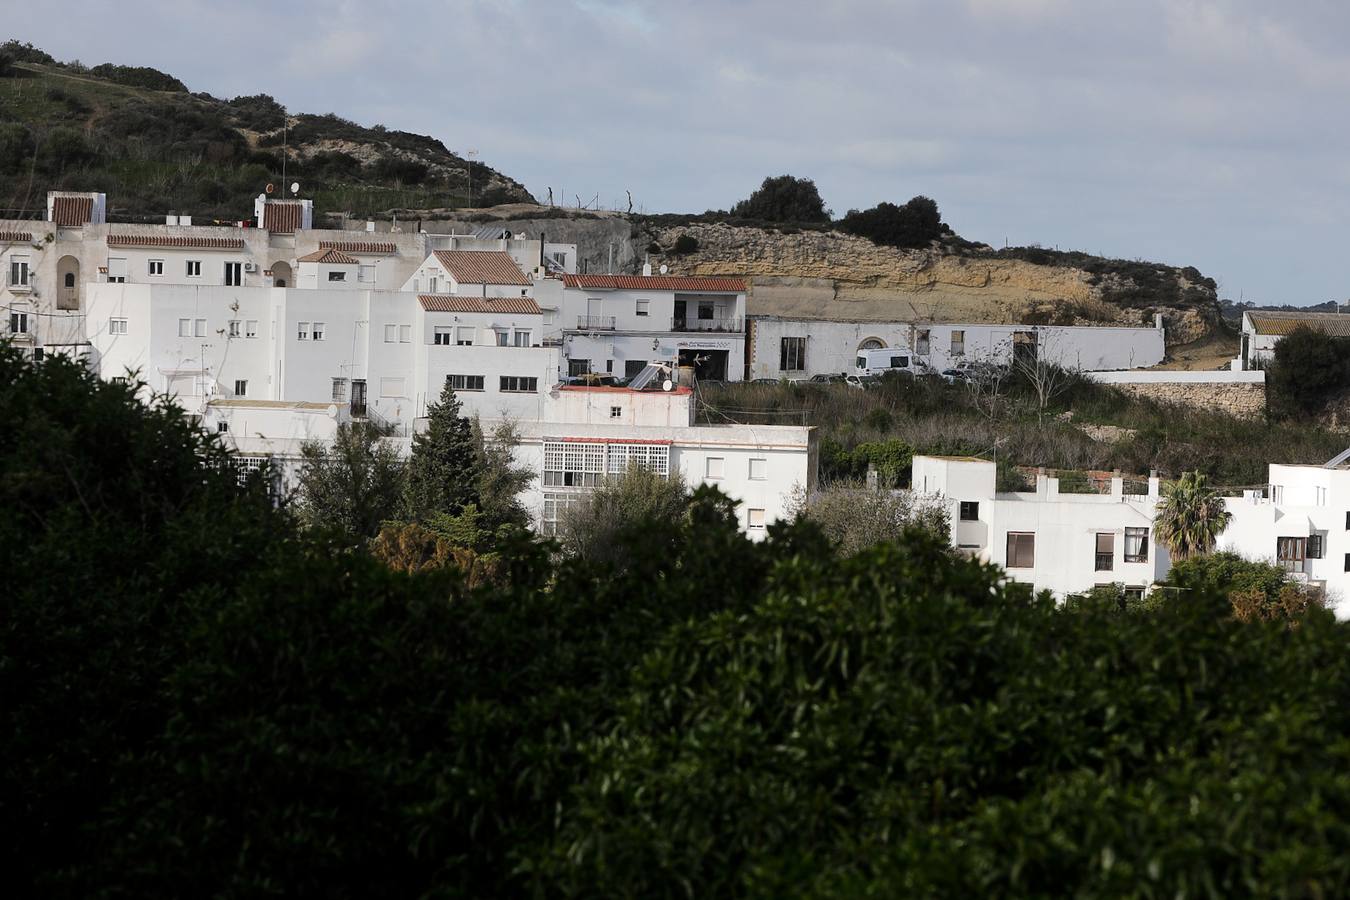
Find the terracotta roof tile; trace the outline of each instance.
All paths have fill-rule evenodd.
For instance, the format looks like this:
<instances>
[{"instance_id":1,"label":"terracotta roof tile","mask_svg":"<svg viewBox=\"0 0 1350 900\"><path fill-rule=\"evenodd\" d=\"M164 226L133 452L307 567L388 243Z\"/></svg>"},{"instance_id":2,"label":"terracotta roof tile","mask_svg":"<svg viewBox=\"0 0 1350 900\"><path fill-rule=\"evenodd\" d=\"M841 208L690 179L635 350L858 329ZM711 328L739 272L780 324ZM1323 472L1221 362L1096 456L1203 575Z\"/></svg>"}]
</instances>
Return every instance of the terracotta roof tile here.
<instances>
[{"instance_id":1,"label":"terracotta roof tile","mask_svg":"<svg viewBox=\"0 0 1350 900\"><path fill-rule=\"evenodd\" d=\"M578 288L695 292L742 293L746 291L745 281L741 278L712 276L651 276L595 274L567 274L562 276L565 287Z\"/></svg>"},{"instance_id":2,"label":"terracotta roof tile","mask_svg":"<svg viewBox=\"0 0 1350 900\"><path fill-rule=\"evenodd\" d=\"M108 246L125 247L152 247L231 250L240 250L244 248L244 239L237 238L140 234L108 234L106 241Z\"/></svg>"},{"instance_id":3,"label":"terracotta roof tile","mask_svg":"<svg viewBox=\"0 0 1350 900\"><path fill-rule=\"evenodd\" d=\"M0 243L27 243L32 241L32 234L29 232L14 232L0 231Z\"/></svg>"},{"instance_id":4,"label":"terracotta roof tile","mask_svg":"<svg viewBox=\"0 0 1350 900\"><path fill-rule=\"evenodd\" d=\"M508 253L500 251L475 251L453 250L449 251L435 251L434 256L458 283L531 286L531 282Z\"/></svg>"},{"instance_id":5,"label":"terracotta roof tile","mask_svg":"<svg viewBox=\"0 0 1350 900\"><path fill-rule=\"evenodd\" d=\"M1302 326L1332 336L1345 337L1350 335L1350 314L1326 313L1302 313L1290 311L1248 311L1247 315L1250 319L1257 334L1274 335L1287 335Z\"/></svg>"},{"instance_id":6,"label":"terracotta roof tile","mask_svg":"<svg viewBox=\"0 0 1350 900\"><path fill-rule=\"evenodd\" d=\"M67 226L79 226L87 224L91 221L93 209L93 199L89 197L58 197L53 198L52 220L56 225Z\"/></svg>"},{"instance_id":7,"label":"terracotta roof tile","mask_svg":"<svg viewBox=\"0 0 1350 900\"><path fill-rule=\"evenodd\" d=\"M303 204L295 201L274 201L270 200L265 202L264 209L263 228L271 232L284 233L292 233L300 229L303 219Z\"/></svg>"},{"instance_id":8,"label":"terracotta roof tile","mask_svg":"<svg viewBox=\"0 0 1350 900\"><path fill-rule=\"evenodd\" d=\"M317 263L347 265L358 265L358 260L353 257L334 249L320 249L297 259L297 262L308 263Z\"/></svg>"},{"instance_id":9,"label":"terracotta roof tile","mask_svg":"<svg viewBox=\"0 0 1350 900\"><path fill-rule=\"evenodd\" d=\"M397 245L391 242L355 241L320 241L319 249L331 249L353 254L372 255L393 255L397 253Z\"/></svg>"},{"instance_id":10,"label":"terracotta roof tile","mask_svg":"<svg viewBox=\"0 0 1350 900\"><path fill-rule=\"evenodd\" d=\"M538 315L541 311L534 299L527 297L502 297L498 298L434 294L421 294L418 298L423 310L430 312L482 313L500 313Z\"/></svg>"}]
</instances>

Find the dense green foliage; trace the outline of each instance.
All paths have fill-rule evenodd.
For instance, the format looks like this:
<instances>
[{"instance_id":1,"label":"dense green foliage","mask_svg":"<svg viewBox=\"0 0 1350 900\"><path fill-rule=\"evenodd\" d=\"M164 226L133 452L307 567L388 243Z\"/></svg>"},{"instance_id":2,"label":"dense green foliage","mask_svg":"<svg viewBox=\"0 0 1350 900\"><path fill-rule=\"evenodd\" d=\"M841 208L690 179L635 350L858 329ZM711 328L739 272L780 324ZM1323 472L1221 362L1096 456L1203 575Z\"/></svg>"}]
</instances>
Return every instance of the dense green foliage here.
<instances>
[{"instance_id":1,"label":"dense green foliage","mask_svg":"<svg viewBox=\"0 0 1350 900\"><path fill-rule=\"evenodd\" d=\"M617 533L624 567L555 557L533 540L501 541L499 576L472 588L451 569L399 573L318 533L301 531L270 503L261 478L241 487L224 454L171 406L142 407L129 387L103 383L57 357L35 366L0 347L0 538L8 588L0 597L0 814L5 885L14 896L1059 896L1340 896L1350 890L1350 781L1347 628L1311 609L1297 626L1235 622L1223 598L1203 585L1145 615L1060 609L921 532L842 556L808 523L772 528L761 543L739 533L732 505L713 490L697 490L684 515Z\"/></svg>"},{"instance_id":2,"label":"dense green foliage","mask_svg":"<svg viewBox=\"0 0 1350 900\"><path fill-rule=\"evenodd\" d=\"M455 516L463 512L464 507L478 504L478 444L472 423L461 415L461 404L447 381L439 398L427 408L427 428L414 435L406 474L404 490L407 514L413 519L426 520L437 514Z\"/></svg>"},{"instance_id":3,"label":"dense green foliage","mask_svg":"<svg viewBox=\"0 0 1350 900\"><path fill-rule=\"evenodd\" d=\"M1286 571L1278 565L1255 560L1247 560L1229 551L1190 557L1173 563L1163 590L1189 594L1221 594L1229 597L1237 617L1243 620L1298 620L1310 606L1322 606L1326 599L1305 586L1294 582Z\"/></svg>"},{"instance_id":4,"label":"dense green foliage","mask_svg":"<svg viewBox=\"0 0 1350 900\"><path fill-rule=\"evenodd\" d=\"M789 175L766 177L761 185L750 197L735 204L730 211L732 217L783 223L825 223L830 221L831 216L825 205L813 180Z\"/></svg>"},{"instance_id":5,"label":"dense green foliage","mask_svg":"<svg viewBox=\"0 0 1350 900\"><path fill-rule=\"evenodd\" d=\"M375 536L386 521L397 517L403 512L404 464L396 449L383 443L380 430L366 421L340 424L335 441L330 442L307 442L302 448L304 470L298 498L297 510L302 521L312 528L330 529L354 544Z\"/></svg>"},{"instance_id":6,"label":"dense green foliage","mask_svg":"<svg viewBox=\"0 0 1350 900\"><path fill-rule=\"evenodd\" d=\"M469 164L434 138L376 127L363 127L334 115L294 115L285 132L286 112L272 97L263 94L224 100L192 93L175 77L149 68L105 64L88 68L77 63L60 63L32 46L12 41L0 47L0 54L11 61L11 74L0 82L0 216L20 218L38 213L48 190L99 190L108 194L113 213L122 218L152 217L167 212L190 212L201 220L237 221L251 216L253 200L268 185L281 182L283 144L287 148L286 181L300 180L304 195L315 200L316 216L344 211L363 216L394 209L464 206L467 198ZM478 162L471 164L475 205L531 200L524 188ZM372 149L377 156L367 164L346 153L318 149L318 143L333 140L349 141Z\"/></svg>"},{"instance_id":7,"label":"dense green foliage","mask_svg":"<svg viewBox=\"0 0 1350 900\"><path fill-rule=\"evenodd\" d=\"M1193 469L1207 474L1215 485L1227 488L1260 485L1268 480L1268 463L1321 464L1345 448L1343 435L1301 423L1271 423L1258 419L1240 419L1222 412L1177 407L1137 398L1086 379L1075 379L1040 413L1034 388L1019 374L1005 382L991 416L987 397L976 399L968 387L927 379L885 379L878 389L863 391L841 385L801 387L782 385L737 384L702 388L706 420L816 425L821 437L821 477L825 480L857 480L867 467L855 452L863 445L901 440L915 453L990 456L997 441L999 465L1045 466L1062 470L1120 470L1128 475L1145 476L1153 469L1173 478ZM1110 425L1125 429L1117 441L1096 440L1083 430L1084 425Z\"/></svg>"},{"instance_id":8,"label":"dense green foliage","mask_svg":"<svg viewBox=\"0 0 1350 900\"><path fill-rule=\"evenodd\" d=\"M573 558L594 562L603 562L618 568L627 567L631 545L624 538L631 529L652 526L644 541L647 552L674 552L673 537L689 513L690 496L682 476L676 471L668 479L641 467L635 467L626 473L599 486L584 499L569 506L560 516L558 539L562 548Z\"/></svg>"},{"instance_id":9,"label":"dense green foliage","mask_svg":"<svg viewBox=\"0 0 1350 900\"><path fill-rule=\"evenodd\" d=\"M1274 359L1267 366L1268 405L1274 417L1289 419L1303 419L1322 413L1332 403L1342 400L1350 384L1350 338L1331 336L1301 325L1279 340L1274 349Z\"/></svg>"},{"instance_id":10,"label":"dense green foliage","mask_svg":"<svg viewBox=\"0 0 1350 900\"><path fill-rule=\"evenodd\" d=\"M887 202L883 202L868 210L850 210L837 225L843 231L870 239L875 243L903 248L925 247L942 235L944 230L936 202L924 196L916 196L902 206Z\"/></svg>"},{"instance_id":11,"label":"dense green foliage","mask_svg":"<svg viewBox=\"0 0 1350 900\"><path fill-rule=\"evenodd\" d=\"M1155 519L1155 530L1158 541L1167 547L1172 560L1180 561L1212 552L1218 537L1231 521L1232 515L1227 511L1225 502L1203 472L1188 472L1162 486L1161 498Z\"/></svg>"}]
</instances>

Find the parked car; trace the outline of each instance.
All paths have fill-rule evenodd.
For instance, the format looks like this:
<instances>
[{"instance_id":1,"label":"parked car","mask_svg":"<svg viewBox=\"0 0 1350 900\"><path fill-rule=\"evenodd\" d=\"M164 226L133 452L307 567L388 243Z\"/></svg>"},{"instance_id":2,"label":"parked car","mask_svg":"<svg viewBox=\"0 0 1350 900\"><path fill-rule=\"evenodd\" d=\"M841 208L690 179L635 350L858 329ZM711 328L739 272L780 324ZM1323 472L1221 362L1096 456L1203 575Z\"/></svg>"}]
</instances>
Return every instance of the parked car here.
<instances>
[{"instance_id":1,"label":"parked car","mask_svg":"<svg viewBox=\"0 0 1350 900\"><path fill-rule=\"evenodd\" d=\"M749 383L757 385L778 385L782 383L783 379L771 378L754 378Z\"/></svg>"},{"instance_id":2,"label":"parked car","mask_svg":"<svg viewBox=\"0 0 1350 900\"><path fill-rule=\"evenodd\" d=\"M617 376L606 373L590 373L581 375L570 376L565 379L563 383L569 385L602 386L619 386L620 380Z\"/></svg>"},{"instance_id":3,"label":"parked car","mask_svg":"<svg viewBox=\"0 0 1350 900\"><path fill-rule=\"evenodd\" d=\"M970 380L970 375L968 371L958 368L950 368L944 370L940 373L940 377L949 384L965 383Z\"/></svg>"},{"instance_id":4,"label":"parked car","mask_svg":"<svg viewBox=\"0 0 1350 900\"><path fill-rule=\"evenodd\" d=\"M846 377L844 374L818 374L808 379L808 384L836 384L845 383Z\"/></svg>"},{"instance_id":5,"label":"parked car","mask_svg":"<svg viewBox=\"0 0 1350 900\"><path fill-rule=\"evenodd\" d=\"M845 383L852 387L867 390L872 389L879 386L881 382L879 378L875 376L865 375L849 375L844 378Z\"/></svg>"}]
</instances>

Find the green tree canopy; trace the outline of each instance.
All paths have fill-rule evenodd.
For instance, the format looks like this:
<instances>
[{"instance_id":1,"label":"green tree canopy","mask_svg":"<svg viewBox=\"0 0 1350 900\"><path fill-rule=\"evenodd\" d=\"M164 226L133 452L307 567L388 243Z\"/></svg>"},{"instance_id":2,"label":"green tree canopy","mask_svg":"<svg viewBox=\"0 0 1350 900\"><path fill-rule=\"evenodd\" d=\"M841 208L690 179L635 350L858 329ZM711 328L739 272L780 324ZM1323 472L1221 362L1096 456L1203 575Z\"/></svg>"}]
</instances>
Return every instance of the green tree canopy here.
<instances>
[{"instance_id":1,"label":"green tree canopy","mask_svg":"<svg viewBox=\"0 0 1350 900\"><path fill-rule=\"evenodd\" d=\"M310 527L337 531L354 542L374 537L385 522L400 515L405 478L404 463L396 449L382 442L380 430L365 421L340 424L334 442L307 442L302 449L303 468L299 488L298 507L301 518Z\"/></svg>"},{"instance_id":2,"label":"green tree canopy","mask_svg":"<svg viewBox=\"0 0 1350 900\"><path fill-rule=\"evenodd\" d=\"M467 505L479 502L480 458L472 423L461 414L461 404L447 381L438 400L428 408L426 430L414 435L408 468L405 495L407 513L415 519L425 519L435 514L458 515Z\"/></svg>"},{"instance_id":3,"label":"green tree canopy","mask_svg":"<svg viewBox=\"0 0 1350 900\"><path fill-rule=\"evenodd\" d=\"M1162 497L1155 519L1155 527L1158 539L1166 546L1173 561L1185 560L1193 556L1211 553L1218 538L1232 518L1223 499L1210 485L1207 476L1199 472L1184 473L1176 481L1165 483L1161 491Z\"/></svg>"},{"instance_id":4,"label":"green tree canopy","mask_svg":"<svg viewBox=\"0 0 1350 900\"><path fill-rule=\"evenodd\" d=\"M1268 405L1274 415L1283 418L1298 418L1319 414L1333 401L1339 399L1350 385L1350 338L1336 337L1300 325L1275 345L1273 362L1268 367Z\"/></svg>"},{"instance_id":5,"label":"green tree canopy","mask_svg":"<svg viewBox=\"0 0 1350 900\"><path fill-rule=\"evenodd\" d=\"M838 224L841 230L870 239L875 243L903 248L923 247L941 236L943 228L936 202L924 196L916 196L901 207L887 201L867 210L850 210Z\"/></svg>"},{"instance_id":6,"label":"green tree canopy","mask_svg":"<svg viewBox=\"0 0 1350 900\"><path fill-rule=\"evenodd\" d=\"M766 178L760 187L750 197L735 204L730 211L733 216L772 222L797 223L825 223L830 221L830 214L827 210L816 186L811 179L784 175Z\"/></svg>"}]
</instances>

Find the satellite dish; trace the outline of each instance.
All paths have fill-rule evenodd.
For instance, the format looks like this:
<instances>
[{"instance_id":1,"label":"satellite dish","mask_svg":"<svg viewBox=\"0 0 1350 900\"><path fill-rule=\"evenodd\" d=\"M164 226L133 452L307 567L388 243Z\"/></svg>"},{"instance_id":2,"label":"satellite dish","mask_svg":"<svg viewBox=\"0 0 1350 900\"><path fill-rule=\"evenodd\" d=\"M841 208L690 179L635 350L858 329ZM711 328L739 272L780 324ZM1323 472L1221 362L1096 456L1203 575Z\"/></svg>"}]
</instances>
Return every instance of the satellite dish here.
<instances>
[{"instance_id":1,"label":"satellite dish","mask_svg":"<svg viewBox=\"0 0 1350 900\"><path fill-rule=\"evenodd\" d=\"M268 183L265 189L266 194L271 194L274 192L275 188L274 184Z\"/></svg>"},{"instance_id":2,"label":"satellite dish","mask_svg":"<svg viewBox=\"0 0 1350 900\"><path fill-rule=\"evenodd\" d=\"M659 274L663 275L667 274L668 270L668 265L662 264L659 269Z\"/></svg>"},{"instance_id":3,"label":"satellite dish","mask_svg":"<svg viewBox=\"0 0 1350 900\"><path fill-rule=\"evenodd\" d=\"M672 380L667 379L662 382L662 390L668 392L673 391L674 384Z\"/></svg>"},{"instance_id":4,"label":"satellite dish","mask_svg":"<svg viewBox=\"0 0 1350 900\"><path fill-rule=\"evenodd\" d=\"M338 414L338 409L336 405L332 404L326 407L325 412L326 417L332 419L336 419Z\"/></svg>"},{"instance_id":5,"label":"satellite dish","mask_svg":"<svg viewBox=\"0 0 1350 900\"><path fill-rule=\"evenodd\" d=\"M298 193L300 189L300 186L298 182L291 182L290 189L293 195Z\"/></svg>"}]
</instances>

